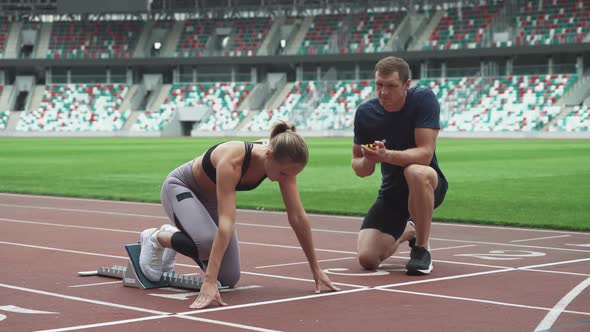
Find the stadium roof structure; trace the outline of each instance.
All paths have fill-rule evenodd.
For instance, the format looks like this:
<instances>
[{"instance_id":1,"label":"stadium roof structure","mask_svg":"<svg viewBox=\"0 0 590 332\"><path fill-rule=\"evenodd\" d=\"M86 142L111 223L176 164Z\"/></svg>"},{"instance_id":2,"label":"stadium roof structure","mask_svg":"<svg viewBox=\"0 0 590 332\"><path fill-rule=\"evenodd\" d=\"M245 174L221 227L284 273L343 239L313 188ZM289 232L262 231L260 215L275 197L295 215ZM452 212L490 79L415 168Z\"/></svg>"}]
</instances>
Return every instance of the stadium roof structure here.
<instances>
[{"instance_id":1,"label":"stadium roof structure","mask_svg":"<svg viewBox=\"0 0 590 332\"><path fill-rule=\"evenodd\" d=\"M329 10L336 13L346 11L361 11L371 8L385 8L406 9L426 6L431 7L454 6L469 6L481 2L476 0L401 0L397 1L389 0L250 0L136 0L127 2L127 8L134 8L124 11L130 13L179 12L204 14L213 12L226 16L243 11L299 13L303 14L311 10ZM81 5L87 8L92 8L97 2L93 0L0 0L0 13L11 14L52 14L77 13L82 14L78 9ZM101 13L109 13L109 7L104 2L100 8ZM95 13L91 10L88 14Z\"/></svg>"}]
</instances>

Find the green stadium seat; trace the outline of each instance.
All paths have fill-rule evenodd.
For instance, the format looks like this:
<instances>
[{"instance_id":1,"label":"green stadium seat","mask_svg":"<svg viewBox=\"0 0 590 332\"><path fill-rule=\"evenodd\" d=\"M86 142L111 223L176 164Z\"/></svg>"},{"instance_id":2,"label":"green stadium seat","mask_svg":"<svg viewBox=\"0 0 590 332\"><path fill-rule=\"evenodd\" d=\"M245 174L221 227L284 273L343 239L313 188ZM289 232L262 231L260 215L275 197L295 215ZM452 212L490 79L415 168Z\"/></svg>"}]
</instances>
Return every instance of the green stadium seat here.
<instances>
[{"instance_id":1,"label":"green stadium seat","mask_svg":"<svg viewBox=\"0 0 590 332\"><path fill-rule=\"evenodd\" d=\"M140 115L131 129L135 131L161 131L172 119L175 111L181 107L189 107L199 105L205 105L213 111L209 118L203 120L198 129L204 131L221 131L234 129L241 120L247 115L247 111L238 109L239 105L243 102L253 87L253 84L246 82L220 82L216 83L177 83L173 84L169 94L160 108L156 110L148 110Z\"/></svg>"},{"instance_id":2,"label":"green stadium seat","mask_svg":"<svg viewBox=\"0 0 590 332\"><path fill-rule=\"evenodd\" d=\"M56 131L60 132L67 131L73 132L90 131L115 131L121 129L129 115L130 111L121 111L120 107L128 90L126 84L55 84L45 86L43 97L38 110L23 111L17 126L18 131Z\"/></svg>"},{"instance_id":3,"label":"green stadium seat","mask_svg":"<svg viewBox=\"0 0 590 332\"><path fill-rule=\"evenodd\" d=\"M50 41L48 48L47 58L54 59L83 59L87 58L96 59L127 58L131 57L136 45L144 24L143 21L59 21L53 23Z\"/></svg>"}]
</instances>

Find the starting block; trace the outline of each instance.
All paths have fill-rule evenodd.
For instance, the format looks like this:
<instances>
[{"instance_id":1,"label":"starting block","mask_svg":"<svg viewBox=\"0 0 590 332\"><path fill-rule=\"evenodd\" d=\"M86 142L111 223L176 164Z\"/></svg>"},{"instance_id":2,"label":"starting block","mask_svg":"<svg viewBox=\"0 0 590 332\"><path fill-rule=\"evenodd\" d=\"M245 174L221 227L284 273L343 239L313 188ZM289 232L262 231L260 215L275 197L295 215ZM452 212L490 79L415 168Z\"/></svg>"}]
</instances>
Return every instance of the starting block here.
<instances>
[{"instance_id":1,"label":"starting block","mask_svg":"<svg viewBox=\"0 0 590 332\"><path fill-rule=\"evenodd\" d=\"M100 267L95 271L78 272L80 276L86 276L95 275L119 279L122 280L123 286L128 287L144 289L151 289L156 288L169 287L193 290L200 290L203 283L203 278L199 276L190 276L181 274L164 272L161 278L158 282L152 282L143 274L140 268L139 261L141 247L139 243L125 245L125 248L130 258L127 266ZM217 285L219 289L228 288L223 286L217 281Z\"/></svg>"}]
</instances>

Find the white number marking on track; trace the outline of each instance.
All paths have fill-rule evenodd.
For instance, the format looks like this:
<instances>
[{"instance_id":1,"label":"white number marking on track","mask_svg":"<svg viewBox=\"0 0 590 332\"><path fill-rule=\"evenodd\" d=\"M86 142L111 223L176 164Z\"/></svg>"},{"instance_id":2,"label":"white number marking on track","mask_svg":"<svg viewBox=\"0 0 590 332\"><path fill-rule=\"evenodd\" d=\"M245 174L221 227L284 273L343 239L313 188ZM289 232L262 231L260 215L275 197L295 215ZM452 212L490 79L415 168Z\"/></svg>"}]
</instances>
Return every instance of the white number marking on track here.
<instances>
[{"instance_id":1,"label":"white number marking on track","mask_svg":"<svg viewBox=\"0 0 590 332\"><path fill-rule=\"evenodd\" d=\"M469 257L473 257L485 260L515 260L532 257L541 257L546 255L545 253L533 251L517 250L492 250L487 253L477 254L456 254L453 256Z\"/></svg>"}]
</instances>

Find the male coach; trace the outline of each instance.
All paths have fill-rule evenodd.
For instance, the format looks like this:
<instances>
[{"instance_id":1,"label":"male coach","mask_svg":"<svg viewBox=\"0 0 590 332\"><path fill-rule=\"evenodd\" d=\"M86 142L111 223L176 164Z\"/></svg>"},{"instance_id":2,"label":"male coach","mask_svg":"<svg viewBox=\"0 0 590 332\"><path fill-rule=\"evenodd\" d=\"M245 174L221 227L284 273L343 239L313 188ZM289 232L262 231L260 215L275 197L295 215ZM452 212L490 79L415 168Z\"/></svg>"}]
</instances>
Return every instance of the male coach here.
<instances>
[{"instance_id":1,"label":"male coach","mask_svg":"<svg viewBox=\"0 0 590 332\"><path fill-rule=\"evenodd\" d=\"M438 164L435 152L436 142L440 126L439 103L434 93L429 89L421 87L410 88L409 67L403 59L390 56L379 61L375 67L375 82L377 98L371 99L359 105L355 113L352 167L358 177L365 177L374 173L376 163L381 163L382 182L377 198L365 217L357 241L357 249L361 266L366 269L376 269L382 261L391 256L404 241L409 241L411 249L410 259L406 266L408 275L423 275L432 273L433 266L428 244L433 212L443 201L448 187L447 181Z\"/></svg>"}]
</instances>

